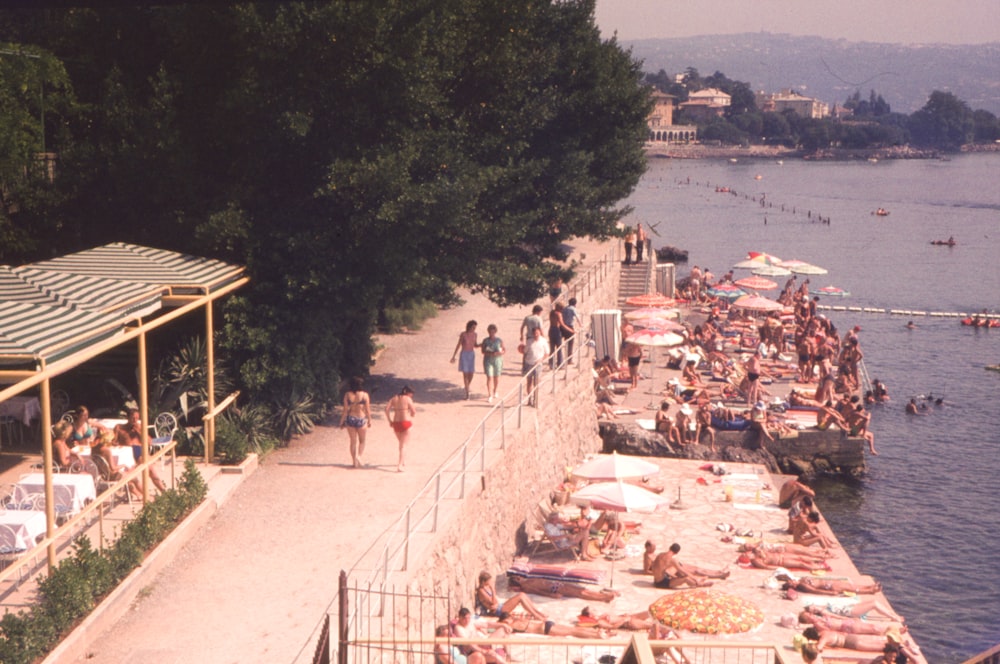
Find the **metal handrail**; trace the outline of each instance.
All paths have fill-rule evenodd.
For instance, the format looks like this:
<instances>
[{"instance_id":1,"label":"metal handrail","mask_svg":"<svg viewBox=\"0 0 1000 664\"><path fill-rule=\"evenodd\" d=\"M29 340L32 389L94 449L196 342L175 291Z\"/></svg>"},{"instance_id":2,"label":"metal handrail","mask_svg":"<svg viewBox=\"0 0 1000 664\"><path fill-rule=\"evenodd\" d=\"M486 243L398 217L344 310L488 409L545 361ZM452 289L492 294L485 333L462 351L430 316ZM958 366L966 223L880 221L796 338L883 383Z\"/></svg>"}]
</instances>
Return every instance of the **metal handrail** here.
<instances>
[{"instance_id":1,"label":"metal handrail","mask_svg":"<svg viewBox=\"0 0 1000 664\"><path fill-rule=\"evenodd\" d=\"M398 571L406 571L409 561L410 539L421 526L431 521L431 532L437 532L440 508L450 490L458 489L460 499L465 497L465 480L467 473L485 471L487 453L491 444L499 438L499 451L506 449L507 423L513 423L519 430L522 420L522 411L531 395L525 391L526 380L522 377L487 413L474 428L470 435L440 466L404 509L398 518L384 530L349 569L349 573L355 574L366 560L377 560L362 583L366 585L385 585L396 564L400 565ZM614 244L605 256L584 273L572 281L561 297L576 297L582 302L587 300L600 282L607 278L618 255L618 247ZM563 362L537 382L534 394L541 394L544 381L551 381L551 393L556 393L556 377L561 373L564 382L568 380L571 355L564 351ZM579 327L576 333L573 355L578 368L587 346L586 339L589 328ZM332 599L316 629L321 629L323 623L338 606L339 594ZM415 515L417 505L431 497L432 501L427 510ZM348 619L351 624L356 624L357 609L353 606ZM486 430L488 423L499 414L499 420L491 431ZM505 403L516 394L515 406L509 408Z\"/></svg>"}]
</instances>

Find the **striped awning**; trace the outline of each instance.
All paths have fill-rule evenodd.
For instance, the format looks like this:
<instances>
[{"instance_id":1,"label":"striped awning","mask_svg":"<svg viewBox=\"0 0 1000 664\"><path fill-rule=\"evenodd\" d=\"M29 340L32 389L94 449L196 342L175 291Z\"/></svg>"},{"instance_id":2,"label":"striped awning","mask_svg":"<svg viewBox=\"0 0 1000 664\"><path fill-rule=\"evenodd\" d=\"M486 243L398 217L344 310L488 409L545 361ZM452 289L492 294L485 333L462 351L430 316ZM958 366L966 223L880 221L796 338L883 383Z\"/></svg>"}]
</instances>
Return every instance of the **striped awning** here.
<instances>
[{"instance_id":1,"label":"striped awning","mask_svg":"<svg viewBox=\"0 0 1000 664\"><path fill-rule=\"evenodd\" d=\"M147 316L160 309L162 297L167 291L166 287L111 278L74 274L50 270L40 270L29 265L18 267L0 266L0 301L29 303L64 306L88 311L134 317Z\"/></svg>"},{"instance_id":2,"label":"striped awning","mask_svg":"<svg viewBox=\"0 0 1000 664\"><path fill-rule=\"evenodd\" d=\"M33 264L31 268L97 277L111 278L166 287L175 295L186 294L208 294L243 277L243 268L223 261L125 243L118 242Z\"/></svg>"},{"instance_id":3,"label":"striped awning","mask_svg":"<svg viewBox=\"0 0 1000 664\"><path fill-rule=\"evenodd\" d=\"M7 365L30 363L41 359L52 361L65 356L84 346L107 338L124 330L123 319L119 316L115 316L65 307L41 305L23 302L0 301L0 364Z\"/></svg>"}]
</instances>

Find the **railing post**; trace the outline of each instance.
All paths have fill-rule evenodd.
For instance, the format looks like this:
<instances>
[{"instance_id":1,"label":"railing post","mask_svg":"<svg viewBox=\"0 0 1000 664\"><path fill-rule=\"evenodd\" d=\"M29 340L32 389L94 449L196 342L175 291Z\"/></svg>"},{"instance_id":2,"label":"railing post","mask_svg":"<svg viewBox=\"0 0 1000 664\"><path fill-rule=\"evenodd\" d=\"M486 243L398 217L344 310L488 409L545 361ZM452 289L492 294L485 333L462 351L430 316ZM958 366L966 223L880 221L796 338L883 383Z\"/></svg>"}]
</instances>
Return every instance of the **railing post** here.
<instances>
[{"instance_id":1,"label":"railing post","mask_svg":"<svg viewBox=\"0 0 1000 664\"><path fill-rule=\"evenodd\" d=\"M337 660L338 664L348 664L349 616L348 590L347 575L346 571L341 570L338 583L339 589L339 597L338 608L339 612L338 621L338 633L339 649L337 655Z\"/></svg>"},{"instance_id":2,"label":"railing post","mask_svg":"<svg viewBox=\"0 0 1000 664\"><path fill-rule=\"evenodd\" d=\"M406 522L405 533L406 533L404 547L402 571L407 571L408 567L409 544L411 532L411 523L412 507L408 507L406 511Z\"/></svg>"},{"instance_id":3,"label":"railing post","mask_svg":"<svg viewBox=\"0 0 1000 664\"><path fill-rule=\"evenodd\" d=\"M467 443L464 443L462 451L461 478L460 489L460 499L464 499L465 495L465 485L467 465L467 452L468 448Z\"/></svg>"}]
</instances>

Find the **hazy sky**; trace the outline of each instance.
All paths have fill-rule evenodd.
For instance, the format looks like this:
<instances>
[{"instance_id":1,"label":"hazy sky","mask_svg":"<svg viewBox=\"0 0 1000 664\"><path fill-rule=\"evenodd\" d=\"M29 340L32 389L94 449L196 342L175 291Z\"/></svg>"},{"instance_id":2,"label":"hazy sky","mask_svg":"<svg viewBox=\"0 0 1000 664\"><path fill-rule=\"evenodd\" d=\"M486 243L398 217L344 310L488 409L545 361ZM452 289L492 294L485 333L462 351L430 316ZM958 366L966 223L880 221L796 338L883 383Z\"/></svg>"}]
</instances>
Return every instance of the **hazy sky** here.
<instances>
[{"instance_id":1,"label":"hazy sky","mask_svg":"<svg viewBox=\"0 0 1000 664\"><path fill-rule=\"evenodd\" d=\"M597 0L596 19L603 36L608 39L616 30L620 41L650 38L754 32L784 33L884 43L935 43L974 44L1000 41L1000 0L625 0Z\"/></svg>"}]
</instances>

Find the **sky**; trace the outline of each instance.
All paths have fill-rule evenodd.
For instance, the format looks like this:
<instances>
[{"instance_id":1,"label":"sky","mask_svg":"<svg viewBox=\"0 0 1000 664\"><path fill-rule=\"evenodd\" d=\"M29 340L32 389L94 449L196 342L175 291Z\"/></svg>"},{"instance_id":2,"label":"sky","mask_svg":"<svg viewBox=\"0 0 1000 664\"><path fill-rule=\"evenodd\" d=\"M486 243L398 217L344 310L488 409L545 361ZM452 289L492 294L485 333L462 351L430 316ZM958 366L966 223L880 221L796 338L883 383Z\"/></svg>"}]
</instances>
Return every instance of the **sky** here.
<instances>
[{"instance_id":1,"label":"sky","mask_svg":"<svg viewBox=\"0 0 1000 664\"><path fill-rule=\"evenodd\" d=\"M617 31L619 41L704 35L762 32L884 43L926 43L977 44L1000 41L1000 0L597 0L596 21L604 38L609 38Z\"/></svg>"}]
</instances>

